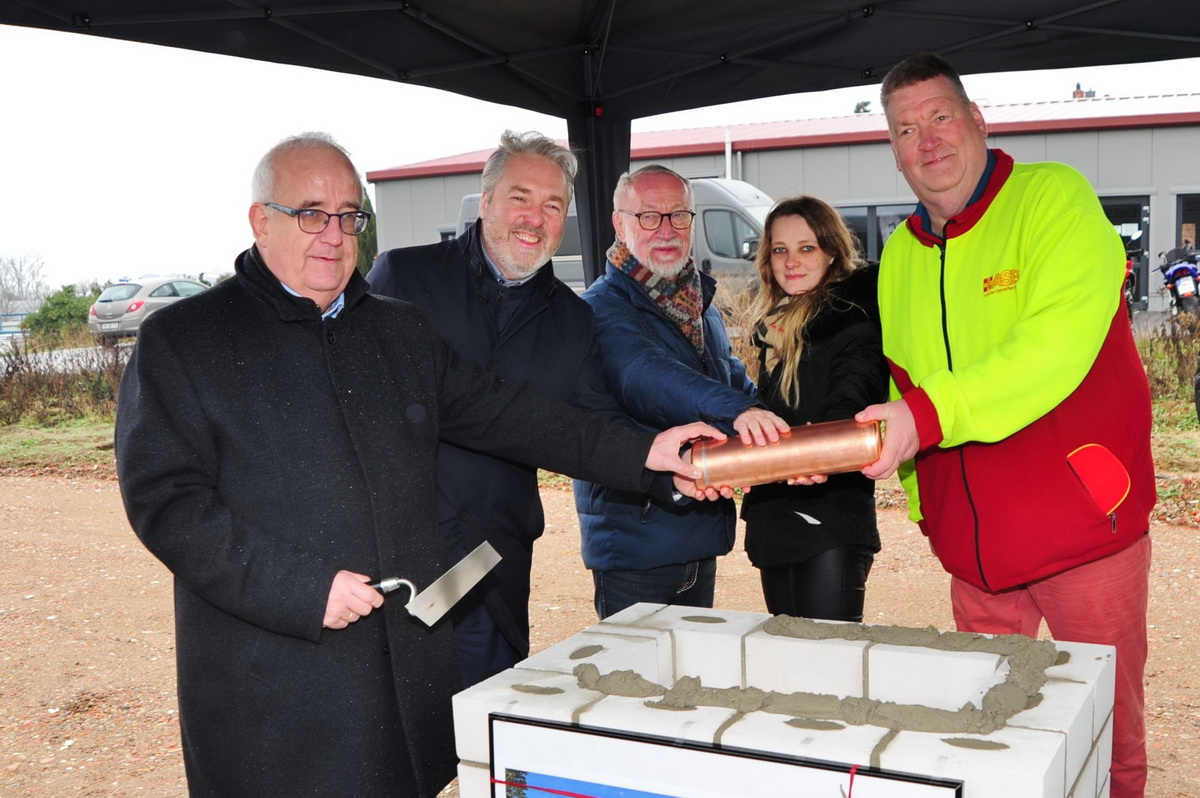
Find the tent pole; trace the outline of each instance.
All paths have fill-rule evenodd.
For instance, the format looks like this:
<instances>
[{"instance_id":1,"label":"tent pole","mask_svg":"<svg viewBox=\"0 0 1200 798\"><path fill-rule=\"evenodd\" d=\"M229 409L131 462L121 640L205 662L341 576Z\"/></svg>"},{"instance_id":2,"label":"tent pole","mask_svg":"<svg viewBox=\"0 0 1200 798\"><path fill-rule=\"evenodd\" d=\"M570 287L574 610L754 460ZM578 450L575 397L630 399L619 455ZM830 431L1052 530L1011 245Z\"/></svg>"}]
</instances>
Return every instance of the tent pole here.
<instances>
[{"instance_id":1,"label":"tent pole","mask_svg":"<svg viewBox=\"0 0 1200 798\"><path fill-rule=\"evenodd\" d=\"M580 169L576 181L576 205L580 231L585 283L590 285L603 271L606 252L613 239L611 198L620 175L630 168L631 119L606 115L596 109L582 118L568 119L568 133L571 146L580 159Z\"/></svg>"}]
</instances>

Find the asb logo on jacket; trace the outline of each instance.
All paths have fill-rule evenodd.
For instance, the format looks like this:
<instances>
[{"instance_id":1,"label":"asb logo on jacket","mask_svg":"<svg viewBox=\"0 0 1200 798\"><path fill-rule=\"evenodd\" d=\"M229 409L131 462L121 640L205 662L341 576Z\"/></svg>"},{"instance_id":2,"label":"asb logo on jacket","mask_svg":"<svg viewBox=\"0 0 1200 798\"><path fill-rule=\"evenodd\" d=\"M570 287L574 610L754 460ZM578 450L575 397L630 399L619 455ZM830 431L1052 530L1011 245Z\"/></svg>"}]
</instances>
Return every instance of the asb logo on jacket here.
<instances>
[{"instance_id":1,"label":"asb logo on jacket","mask_svg":"<svg viewBox=\"0 0 1200 798\"><path fill-rule=\"evenodd\" d=\"M1013 290L1015 288L1019 278L1019 269L1005 269L989 277L983 278L983 296L987 296L1009 290Z\"/></svg>"}]
</instances>

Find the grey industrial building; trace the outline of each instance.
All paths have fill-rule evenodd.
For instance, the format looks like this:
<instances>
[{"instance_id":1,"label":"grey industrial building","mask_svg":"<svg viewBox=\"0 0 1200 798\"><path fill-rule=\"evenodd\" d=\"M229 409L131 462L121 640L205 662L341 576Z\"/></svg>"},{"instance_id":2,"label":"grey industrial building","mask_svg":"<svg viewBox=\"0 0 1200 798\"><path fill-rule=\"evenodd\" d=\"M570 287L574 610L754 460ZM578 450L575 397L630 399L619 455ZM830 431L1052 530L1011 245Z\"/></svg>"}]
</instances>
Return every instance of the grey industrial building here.
<instances>
[{"instance_id":1,"label":"grey industrial building","mask_svg":"<svg viewBox=\"0 0 1200 798\"><path fill-rule=\"evenodd\" d=\"M1078 96L1060 101L980 105L989 127L989 145L1004 149L1019 161L1057 160L1078 168L1094 185L1108 213L1131 250L1144 251L1139 263L1139 293L1160 305L1157 254L1195 239L1200 219L1200 93L1119 98ZM712 127L633 134L632 167L654 162L665 164L688 177L732 177L748 181L775 198L802 193L817 195L837 206L857 230L871 257L876 257L887 236L911 209L915 199L894 163L882 113L864 113L841 117ZM479 174L489 151L485 150L367 173L375 187L380 249L432 242L453 233L462 196L479 191Z\"/></svg>"}]
</instances>

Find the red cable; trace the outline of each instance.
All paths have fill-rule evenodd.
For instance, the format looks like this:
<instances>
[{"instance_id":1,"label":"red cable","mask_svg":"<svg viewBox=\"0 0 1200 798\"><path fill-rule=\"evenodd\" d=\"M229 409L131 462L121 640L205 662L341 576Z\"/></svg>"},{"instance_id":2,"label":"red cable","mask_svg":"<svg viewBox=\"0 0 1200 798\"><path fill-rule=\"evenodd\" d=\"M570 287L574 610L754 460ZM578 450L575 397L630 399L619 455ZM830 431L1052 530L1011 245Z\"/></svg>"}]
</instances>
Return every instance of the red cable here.
<instances>
[{"instance_id":1,"label":"red cable","mask_svg":"<svg viewBox=\"0 0 1200 798\"><path fill-rule=\"evenodd\" d=\"M522 787L528 789L561 796L566 796L566 798L597 798L596 796L559 790L546 787L536 787L538 786L519 783L513 783L491 777L490 782L495 785L500 785L508 787Z\"/></svg>"}]
</instances>

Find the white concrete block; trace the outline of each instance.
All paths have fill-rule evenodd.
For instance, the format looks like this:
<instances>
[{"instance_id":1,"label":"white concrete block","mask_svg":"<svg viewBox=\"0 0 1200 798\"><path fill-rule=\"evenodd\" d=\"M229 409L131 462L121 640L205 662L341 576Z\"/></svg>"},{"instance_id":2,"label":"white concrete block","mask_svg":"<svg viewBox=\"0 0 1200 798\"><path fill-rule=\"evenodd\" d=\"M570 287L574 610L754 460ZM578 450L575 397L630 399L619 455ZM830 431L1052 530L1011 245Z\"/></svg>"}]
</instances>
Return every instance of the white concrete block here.
<instances>
[{"instance_id":1,"label":"white concrete block","mask_svg":"<svg viewBox=\"0 0 1200 798\"><path fill-rule=\"evenodd\" d=\"M600 624L621 626L622 625L638 625L640 621L659 612L669 605L640 602L629 607L617 613L611 615L599 622Z\"/></svg>"},{"instance_id":2,"label":"white concrete block","mask_svg":"<svg viewBox=\"0 0 1200 798\"><path fill-rule=\"evenodd\" d=\"M486 766L490 756L488 715L493 712L523 717L530 717L570 723L581 709L603 697L601 693L580 688L574 675L513 668L496 675L455 695L452 700L457 754L460 760Z\"/></svg>"},{"instance_id":3,"label":"white concrete block","mask_svg":"<svg viewBox=\"0 0 1200 798\"><path fill-rule=\"evenodd\" d=\"M856 726L834 721L807 721L765 712L755 712L744 715L723 732L720 741L723 747L765 751L783 755L850 764L860 763L869 764L871 753L889 730L873 726Z\"/></svg>"},{"instance_id":4,"label":"white concrete block","mask_svg":"<svg viewBox=\"0 0 1200 798\"><path fill-rule=\"evenodd\" d=\"M644 615L635 625L647 628L675 630L680 628L716 631L729 635L733 629L745 635L772 617L769 613L749 612L670 605L658 605L657 611ZM609 620L614 619L619 616L612 616Z\"/></svg>"},{"instance_id":5,"label":"white concrete block","mask_svg":"<svg viewBox=\"0 0 1200 798\"><path fill-rule=\"evenodd\" d=\"M1065 790L1069 793L1087 763L1095 742L1092 727L1094 692L1090 685L1076 682L1054 681L1042 685L1040 704L1010 717L1007 726L1052 732L1063 735L1066 748L1064 782Z\"/></svg>"},{"instance_id":6,"label":"white concrete block","mask_svg":"<svg viewBox=\"0 0 1200 798\"><path fill-rule=\"evenodd\" d=\"M630 670L655 683L669 687L674 681L673 641L670 633L663 629L634 635L579 633L528 658L514 666L519 670L539 670L569 673L579 664L588 663L595 665L601 673Z\"/></svg>"},{"instance_id":7,"label":"white concrete block","mask_svg":"<svg viewBox=\"0 0 1200 798\"><path fill-rule=\"evenodd\" d=\"M1109 773L1112 763L1112 747L1113 735L1112 718L1110 714L1101 732L1097 746L1099 754L1097 765L1099 776L1102 782L1107 783ZM1106 795L1106 787L1103 791Z\"/></svg>"},{"instance_id":8,"label":"white concrete block","mask_svg":"<svg viewBox=\"0 0 1200 798\"><path fill-rule=\"evenodd\" d=\"M672 740L695 742L709 744L713 743L718 730L736 714L732 709L704 706L686 710L674 710L646 706L656 700L611 696L591 705L578 715L580 724L594 728L621 730L636 729L638 733L652 735Z\"/></svg>"},{"instance_id":9,"label":"white concrete block","mask_svg":"<svg viewBox=\"0 0 1200 798\"><path fill-rule=\"evenodd\" d=\"M637 638L659 638L665 631L661 629L645 628L635 624L614 624L604 619L580 631L595 635L615 635L620 637ZM660 605L637 605L641 606L662 606Z\"/></svg>"},{"instance_id":10,"label":"white concrete block","mask_svg":"<svg viewBox=\"0 0 1200 798\"><path fill-rule=\"evenodd\" d=\"M743 683L742 652L742 638L760 627L771 615L764 613L752 613L673 606L668 606L637 621L638 627L669 630L674 643L675 665L675 678L685 675L697 677L705 687L724 688L741 687Z\"/></svg>"},{"instance_id":11,"label":"white concrete block","mask_svg":"<svg viewBox=\"0 0 1200 798\"><path fill-rule=\"evenodd\" d=\"M492 796L490 767L464 763L460 762L457 769L458 787L460 798L488 798Z\"/></svg>"},{"instance_id":12,"label":"white concrete block","mask_svg":"<svg viewBox=\"0 0 1200 798\"><path fill-rule=\"evenodd\" d=\"M954 711L969 703L980 708L983 695L995 685L1004 681L1008 673L1007 657L981 652L949 652L920 647L877 644L867 650L867 698L905 705L919 705Z\"/></svg>"},{"instance_id":13,"label":"white concrete block","mask_svg":"<svg viewBox=\"0 0 1200 798\"><path fill-rule=\"evenodd\" d=\"M863 684L864 651L871 644L867 641L830 640L817 641L779 636L757 630L745 636L745 685L785 693L803 692L848 697L863 697Z\"/></svg>"},{"instance_id":14,"label":"white concrete block","mask_svg":"<svg viewBox=\"0 0 1200 798\"><path fill-rule=\"evenodd\" d=\"M1066 663L1048 668L1046 674L1048 679L1070 681L1093 685L1094 698L1092 738L1096 738L1112 711L1115 686L1115 651L1114 647L1080 643L1055 641L1056 648L1070 656Z\"/></svg>"},{"instance_id":15,"label":"white concrete block","mask_svg":"<svg viewBox=\"0 0 1200 798\"><path fill-rule=\"evenodd\" d=\"M1065 740L1060 734L1007 727L987 735L941 733L899 732L880 754L880 768L961 780L965 783L964 795L975 798L1064 798ZM964 743L983 747L963 747Z\"/></svg>"},{"instance_id":16,"label":"white concrete block","mask_svg":"<svg viewBox=\"0 0 1200 798\"><path fill-rule=\"evenodd\" d=\"M1094 741L1087 760L1079 773L1075 782L1070 788L1068 794L1070 798L1095 798L1099 790L1100 776L1098 761L1101 757L1098 747Z\"/></svg>"},{"instance_id":17,"label":"white concrete block","mask_svg":"<svg viewBox=\"0 0 1200 798\"><path fill-rule=\"evenodd\" d=\"M901 704L922 705L953 711L980 700L987 690L1008 676L1005 656L839 640L813 641L769 635L760 630L767 615L644 604L629 609L454 697L455 722L463 798L485 798L490 780L489 713L497 713L653 736L669 740L718 744L726 751L741 749L849 764L869 764L877 755L882 769L964 780L969 798L1089 798L1107 794L1111 744L1112 649L1061 643L1071 660L1050 669L1040 704L1013 717L1006 728L988 735L899 731L827 721L806 721L760 711L737 716L733 710L707 706L681 711L647 707L645 700L612 696L580 688L571 670L580 663L592 664L603 674L631 670L667 688L681 675L698 676L705 687L751 687L768 690L864 697ZM707 774L685 794L731 795ZM722 779L734 777L733 761L719 772ZM674 785L681 776L663 774Z\"/></svg>"}]
</instances>

